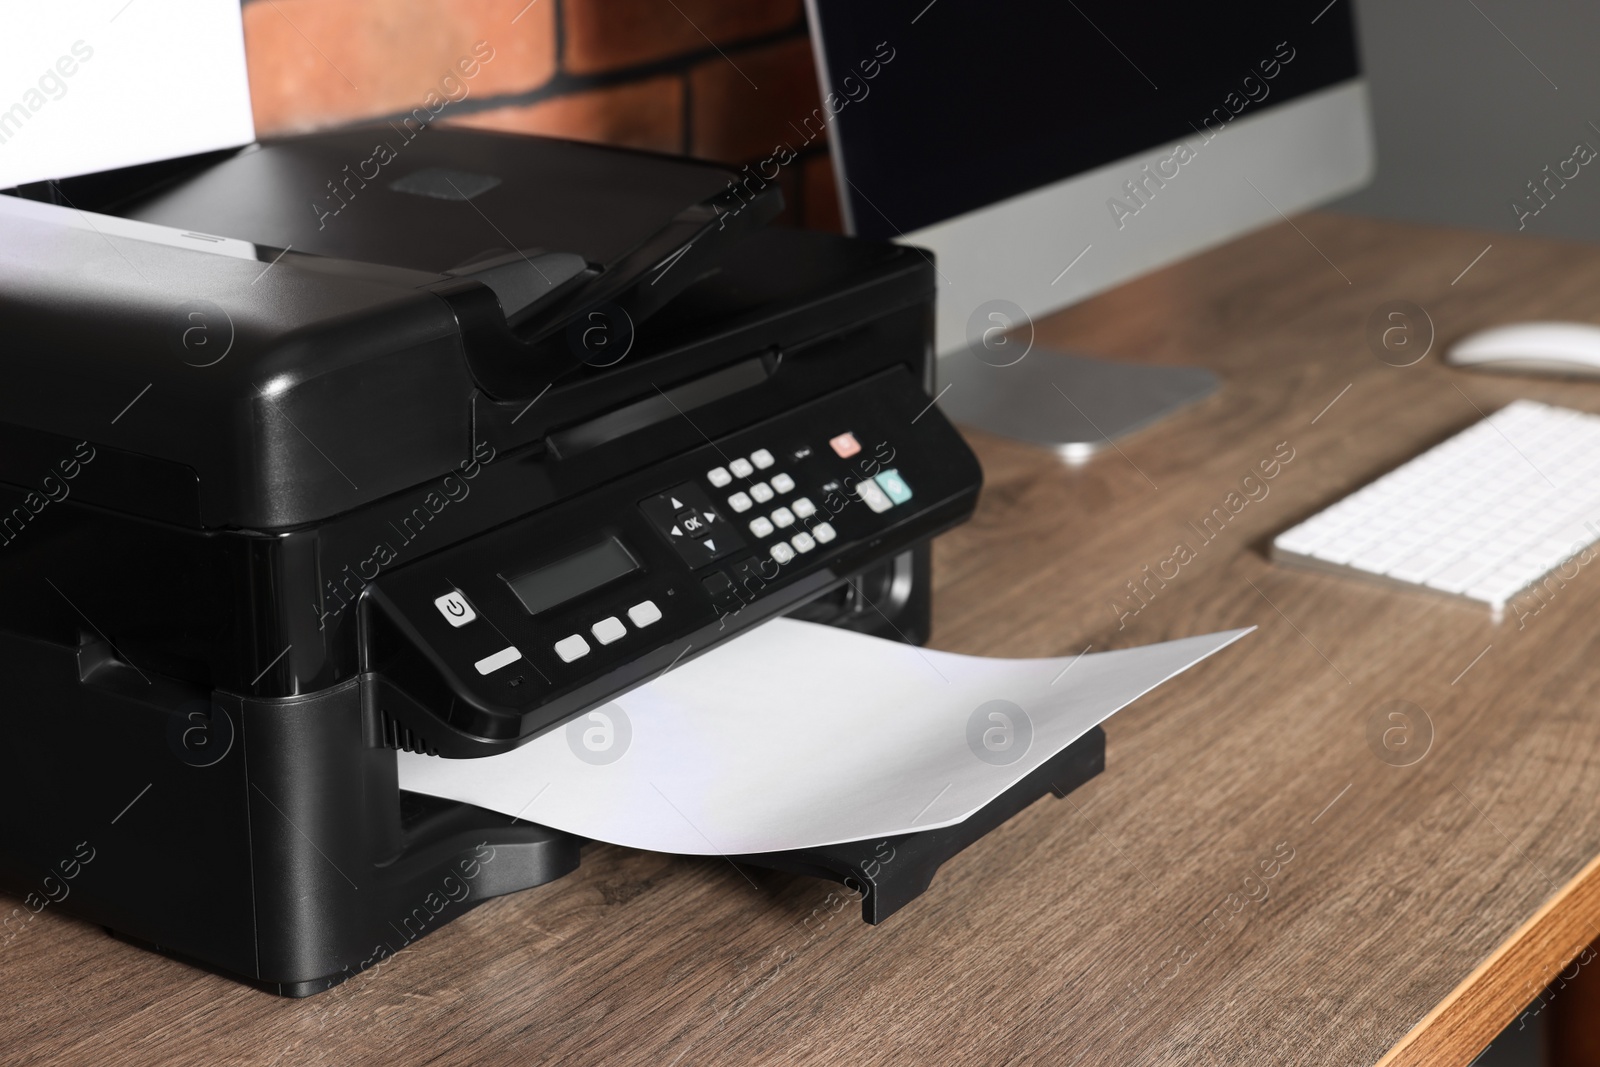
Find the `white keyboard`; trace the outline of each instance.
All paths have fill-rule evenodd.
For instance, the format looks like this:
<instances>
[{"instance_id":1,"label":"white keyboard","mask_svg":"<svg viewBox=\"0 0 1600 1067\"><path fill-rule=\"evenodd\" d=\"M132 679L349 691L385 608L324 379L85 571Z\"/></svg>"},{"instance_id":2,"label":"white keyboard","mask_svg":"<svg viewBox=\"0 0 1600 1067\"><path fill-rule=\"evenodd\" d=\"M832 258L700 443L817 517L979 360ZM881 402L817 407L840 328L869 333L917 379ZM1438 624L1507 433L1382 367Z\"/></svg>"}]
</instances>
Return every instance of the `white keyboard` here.
<instances>
[{"instance_id":1,"label":"white keyboard","mask_svg":"<svg viewBox=\"0 0 1600 1067\"><path fill-rule=\"evenodd\" d=\"M1499 613L1516 595L1558 567L1568 580L1584 560L1572 559L1600 537L1600 416L1520 399L1275 538L1272 556L1278 561L1416 586L1489 604Z\"/></svg>"}]
</instances>

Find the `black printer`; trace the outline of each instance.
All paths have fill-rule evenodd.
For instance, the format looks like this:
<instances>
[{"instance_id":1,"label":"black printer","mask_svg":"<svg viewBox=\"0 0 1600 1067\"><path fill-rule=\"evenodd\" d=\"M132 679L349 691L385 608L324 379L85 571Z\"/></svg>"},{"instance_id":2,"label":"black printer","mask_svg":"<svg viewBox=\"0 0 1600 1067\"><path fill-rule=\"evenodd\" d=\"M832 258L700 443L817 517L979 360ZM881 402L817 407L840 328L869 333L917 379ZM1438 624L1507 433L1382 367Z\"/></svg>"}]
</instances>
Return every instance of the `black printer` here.
<instances>
[{"instance_id":1,"label":"black printer","mask_svg":"<svg viewBox=\"0 0 1600 1067\"><path fill-rule=\"evenodd\" d=\"M971 515L982 483L978 462L929 396L935 268L918 249L773 227L778 190L715 165L547 139L433 128L409 140L382 126L291 139L0 194L0 666L7 680L0 776L0 888L21 900L0 922L1 943L51 907L78 914L134 941L288 996L325 989L486 899L547 882L577 867L582 840L481 809L398 790L396 750L456 759L500 754L778 613L919 643L929 634L929 539ZM876 922L924 890L939 864L1046 791L1064 792L1101 768L1104 737L1097 729L964 824L883 842L734 859L847 882Z\"/></svg>"}]
</instances>

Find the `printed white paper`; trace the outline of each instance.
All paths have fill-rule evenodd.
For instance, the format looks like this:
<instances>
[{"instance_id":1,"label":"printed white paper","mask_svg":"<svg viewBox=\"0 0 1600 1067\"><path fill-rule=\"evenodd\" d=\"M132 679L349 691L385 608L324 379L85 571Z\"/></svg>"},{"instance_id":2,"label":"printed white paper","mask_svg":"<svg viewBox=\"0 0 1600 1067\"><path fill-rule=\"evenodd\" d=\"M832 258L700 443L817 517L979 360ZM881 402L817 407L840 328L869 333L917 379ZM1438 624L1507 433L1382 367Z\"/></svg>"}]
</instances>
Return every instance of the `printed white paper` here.
<instances>
[{"instance_id":1,"label":"printed white paper","mask_svg":"<svg viewBox=\"0 0 1600 1067\"><path fill-rule=\"evenodd\" d=\"M478 805L593 839L645 850L679 854L722 855L805 848L951 825L965 819L1119 709L1251 631L1242 629L1137 648L1051 659L994 659L934 651L815 624L778 618L506 754L480 759L450 760L400 752L400 788Z\"/></svg>"},{"instance_id":2,"label":"printed white paper","mask_svg":"<svg viewBox=\"0 0 1600 1067\"><path fill-rule=\"evenodd\" d=\"M239 3L213 0L54 0L6 5L0 43L0 189L31 181L61 178L245 144L254 140Z\"/></svg>"}]
</instances>

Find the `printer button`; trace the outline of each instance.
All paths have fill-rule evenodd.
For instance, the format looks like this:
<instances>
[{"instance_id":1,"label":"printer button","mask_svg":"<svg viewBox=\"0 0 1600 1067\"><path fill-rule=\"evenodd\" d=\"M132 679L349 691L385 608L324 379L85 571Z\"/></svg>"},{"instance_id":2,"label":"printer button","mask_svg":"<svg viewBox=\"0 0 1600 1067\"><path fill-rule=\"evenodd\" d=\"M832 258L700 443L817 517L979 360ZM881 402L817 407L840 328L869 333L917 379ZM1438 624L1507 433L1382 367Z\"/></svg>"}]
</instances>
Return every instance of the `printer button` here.
<instances>
[{"instance_id":1,"label":"printer button","mask_svg":"<svg viewBox=\"0 0 1600 1067\"><path fill-rule=\"evenodd\" d=\"M756 503L765 503L773 499L775 494L773 488L764 482L758 482L750 487L749 494Z\"/></svg>"},{"instance_id":2,"label":"printer button","mask_svg":"<svg viewBox=\"0 0 1600 1067\"><path fill-rule=\"evenodd\" d=\"M749 510L753 505L751 498L745 492L741 491L733 494L728 498L728 503L731 509L737 513L741 513Z\"/></svg>"},{"instance_id":3,"label":"printer button","mask_svg":"<svg viewBox=\"0 0 1600 1067\"><path fill-rule=\"evenodd\" d=\"M573 634L555 643L554 649L559 658L565 663L569 663L589 653L590 647L587 642L581 635Z\"/></svg>"},{"instance_id":4,"label":"printer button","mask_svg":"<svg viewBox=\"0 0 1600 1067\"><path fill-rule=\"evenodd\" d=\"M631 606L627 612L630 619L636 627L644 628L662 619L662 612L650 599Z\"/></svg>"},{"instance_id":5,"label":"printer button","mask_svg":"<svg viewBox=\"0 0 1600 1067\"><path fill-rule=\"evenodd\" d=\"M730 484L732 480L732 476L726 468L719 466L708 471L706 475L707 479L714 488L722 488Z\"/></svg>"},{"instance_id":6,"label":"printer button","mask_svg":"<svg viewBox=\"0 0 1600 1067\"><path fill-rule=\"evenodd\" d=\"M735 477L746 478L754 473L754 468L749 460L742 458L733 459L729 464L729 469Z\"/></svg>"},{"instance_id":7,"label":"printer button","mask_svg":"<svg viewBox=\"0 0 1600 1067\"><path fill-rule=\"evenodd\" d=\"M857 454L862 450L860 444L851 432L845 432L830 439L829 444L835 454L841 458L849 458Z\"/></svg>"},{"instance_id":8,"label":"printer button","mask_svg":"<svg viewBox=\"0 0 1600 1067\"><path fill-rule=\"evenodd\" d=\"M714 518L714 512L704 512L698 513L689 510L685 510L674 515L674 532L681 530L690 537L699 539L711 532L711 524Z\"/></svg>"},{"instance_id":9,"label":"printer button","mask_svg":"<svg viewBox=\"0 0 1600 1067\"><path fill-rule=\"evenodd\" d=\"M451 626L459 628L475 620L476 614L459 590L452 590L451 592L435 599L434 603L436 607Z\"/></svg>"},{"instance_id":10,"label":"printer button","mask_svg":"<svg viewBox=\"0 0 1600 1067\"><path fill-rule=\"evenodd\" d=\"M763 448L757 450L750 455L750 459L756 468L764 470L771 467L775 462L774 455L768 450Z\"/></svg>"},{"instance_id":11,"label":"printer button","mask_svg":"<svg viewBox=\"0 0 1600 1067\"><path fill-rule=\"evenodd\" d=\"M736 593L733 580L726 574L718 570L702 580L702 586L711 597L714 604L720 608L736 609L742 605Z\"/></svg>"},{"instance_id":12,"label":"printer button","mask_svg":"<svg viewBox=\"0 0 1600 1067\"><path fill-rule=\"evenodd\" d=\"M875 513L885 512L894 506L893 502L875 480L867 479L855 483L854 490L857 496Z\"/></svg>"},{"instance_id":13,"label":"printer button","mask_svg":"<svg viewBox=\"0 0 1600 1067\"><path fill-rule=\"evenodd\" d=\"M874 478L877 483L895 504L902 504L912 499L912 491L895 469L879 472Z\"/></svg>"},{"instance_id":14,"label":"printer button","mask_svg":"<svg viewBox=\"0 0 1600 1067\"><path fill-rule=\"evenodd\" d=\"M814 537L817 542L824 544L828 543L835 539L837 535L835 529L827 522L822 522L813 527L810 532Z\"/></svg>"},{"instance_id":15,"label":"printer button","mask_svg":"<svg viewBox=\"0 0 1600 1067\"><path fill-rule=\"evenodd\" d=\"M777 528L785 528L794 524L795 520L794 514L788 507L780 507L771 513L771 519Z\"/></svg>"},{"instance_id":16,"label":"printer button","mask_svg":"<svg viewBox=\"0 0 1600 1067\"><path fill-rule=\"evenodd\" d=\"M774 490L781 494L785 494L790 492L794 489L795 485L793 478L786 473L779 473L771 476L771 484Z\"/></svg>"},{"instance_id":17,"label":"printer button","mask_svg":"<svg viewBox=\"0 0 1600 1067\"><path fill-rule=\"evenodd\" d=\"M816 546L816 542L811 534L802 531L791 538L791 544L797 552L804 553L812 551Z\"/></svg>"},{"instance_id":18,"label":"printer button","mask_svg":"<svg viewBox=\"0 0 1600 1067\"><path fill-rule=\"evenodd\" d=\"M813 502L807 497L800 497L793 501L790 505L795 515L802 519L810 517L816 513L816 508Z\"/></svg>"},{"instance_id":19,"label":"printer button","mask_svg":"<svg viewBox=\"0 0 1600 1067\"><path fill-rule=\"evenodd\" d=\"M475 668L480 675L486 676L521 659L521 652L515 646L509 646L474 663Z\"/></svg>"},{"instance_id":20,"label":"printer button","mask_svg":"<svg viewBox=\"0 0 1600 1067\"><path fill-rule=\"evenodd\" d=\"M608 645L620 639L626 635L626 626L615 615L594 623L590 630L601 645Z\"/></svg>"},{"instance_id":21,"label":"printer button","mask_svg":"<svg viewBox=\"0 0 1600 1067\"><path fill-rule=\"evenodd\" d=\"M770 549L770 554L773 559L780 564L785 564L794 559L795 553L788 543L780 541L772 545Z\"/></svg>"}]
</instances>

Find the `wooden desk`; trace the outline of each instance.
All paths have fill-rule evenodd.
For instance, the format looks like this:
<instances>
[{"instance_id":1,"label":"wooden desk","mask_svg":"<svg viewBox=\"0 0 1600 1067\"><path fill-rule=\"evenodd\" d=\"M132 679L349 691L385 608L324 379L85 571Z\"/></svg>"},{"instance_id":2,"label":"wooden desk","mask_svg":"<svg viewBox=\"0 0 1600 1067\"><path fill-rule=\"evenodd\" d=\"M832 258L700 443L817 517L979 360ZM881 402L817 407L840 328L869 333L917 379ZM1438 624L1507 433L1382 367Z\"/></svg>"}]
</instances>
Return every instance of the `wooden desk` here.
<instances>
[{"instance_id":1,"label":"wooden desk","mask_svg":"<svg viewBox=\"0 0 1600 1067\"><path fill-rule=\"evenodd\" d=\"M1369 312L1396 297L1424 304L1443 342L1492 323L1531 317L1597 318L1600 249L1503 237L1462 277L1488 236L1315 214L1275 227L1041 322L1040 340L1132 359L1211 365L1225 377L1218 396L1077 469L996 439L977 439L989 480L977 519L937 544L936 646L1004 657L1072 654L1257 623L1260 631L1109 722L1109 770L1066 801L1042 800L949 865L924 898L879 928L863 927L827 884L704 861L593 848L579 872L553 885L489 904L333 992L302 1002L281 1001L124 945L51 911L0 958L0 1062L216 1064L819 1063L1366 1064L1467 1064L1600 930L1600 640L1593 622L1600 575L1586 569L1522 628L1452 602L1272 566L1262 553L1271 535L1519 395L1600 411L1600 385L1452 373L1433 357L1405 369L1380 364L1363 339ZM1294 458L1119 629L1126 585L1163 560L1281 444ZM1408 767L1383 763L1367 740L1371 717L1395 699L1425 708L1435 734L1425 757Z\"/></svg>"}]
</instances>

